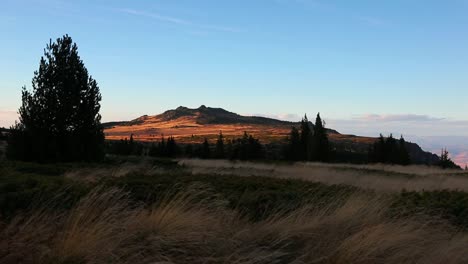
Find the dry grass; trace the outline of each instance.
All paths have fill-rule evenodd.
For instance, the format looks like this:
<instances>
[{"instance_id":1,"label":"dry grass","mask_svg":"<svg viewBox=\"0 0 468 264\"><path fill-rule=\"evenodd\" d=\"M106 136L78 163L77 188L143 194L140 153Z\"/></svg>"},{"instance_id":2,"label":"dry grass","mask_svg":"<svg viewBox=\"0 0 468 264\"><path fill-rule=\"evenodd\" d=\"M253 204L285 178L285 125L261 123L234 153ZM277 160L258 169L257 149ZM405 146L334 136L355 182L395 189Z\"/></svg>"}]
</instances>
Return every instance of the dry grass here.
<instances>
[{"instance_id":1,"label":"dry grass","mask_svg":"<svg viewBox=\"0 0 468 264\"><path fill-rule=\"evenodd\" d=\"M250 176L260 176L291 179L298 179L329 184L343 184L355 186L366 189L388 192L401 191L402 189L418 191L425 190L439 190L444 189L468 191L468 174L466 171L454 170L443 170L437 167L421 166L400 166L379 164L371 165L332 164L316 163L297 163L292 165L276 164L266 164L246 162L234 162L222 160L202 160L193 159L189 160L182 160L178 163L185 166L194 174L210 174L227 175Z\"/></svg>"},{"instance_id":2,"label":"dry grass","mask_svg":"<svg viewBox=\"0 0 468 264\"><path fill-rule=\"evenodd\" d=\"M210 191L195 185L189 190L181 190L170 193L157 204L149 208L132 205L126 193L115 189L107 190L100 188L94 190L70 210L59 214L43 209L37 209L33 213L20 216L0 226L0 263L292 263L468 263L468 235L454 230L451 226L426 218L389 218L386 213L389 201L378 197L370 198L355 195L343 204L333 204L321 209L305 207L288 214L278 213L267 219L259 222L251 222L238 216L237 212L225 209L224 201L215 195L202 199L200 193Z\"/></svg>"}]
</instances>

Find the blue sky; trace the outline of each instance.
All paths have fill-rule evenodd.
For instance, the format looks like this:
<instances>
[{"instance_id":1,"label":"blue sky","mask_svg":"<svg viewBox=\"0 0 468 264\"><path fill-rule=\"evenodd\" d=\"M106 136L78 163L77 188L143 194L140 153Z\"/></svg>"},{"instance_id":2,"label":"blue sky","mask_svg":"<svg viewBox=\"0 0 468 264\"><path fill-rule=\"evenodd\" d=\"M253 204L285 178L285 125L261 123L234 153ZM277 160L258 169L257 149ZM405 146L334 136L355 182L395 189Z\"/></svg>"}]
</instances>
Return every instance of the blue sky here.
<instances>
[{"instance_id":1,"label":"blue sky","mask_svg":"<svg viewBox=\"0 0 468 264\"><path fill-rule=\"evenodd\" d=\"M144 114L155 114L179 106L197 107L202 104L220 107L243 114L257 114L295 120L304 113L314 114L320 111L330 126L345 133L376 135L380 132L426 136L468 136L468 0L431 1L405 0L380 1L270 0L162 0L148 1L97 0L91 1L51 0L2 0L0 11L0 126L7 126L16 118L15 113L20 104L20 88L24 85L30 88L33 73L38 67L40 57L49 38L56 38L68 33L78 44L79 52L89 71L98 82L103 95L102 110L103 121L132 119Z\"/></svg>"}]
</instances>

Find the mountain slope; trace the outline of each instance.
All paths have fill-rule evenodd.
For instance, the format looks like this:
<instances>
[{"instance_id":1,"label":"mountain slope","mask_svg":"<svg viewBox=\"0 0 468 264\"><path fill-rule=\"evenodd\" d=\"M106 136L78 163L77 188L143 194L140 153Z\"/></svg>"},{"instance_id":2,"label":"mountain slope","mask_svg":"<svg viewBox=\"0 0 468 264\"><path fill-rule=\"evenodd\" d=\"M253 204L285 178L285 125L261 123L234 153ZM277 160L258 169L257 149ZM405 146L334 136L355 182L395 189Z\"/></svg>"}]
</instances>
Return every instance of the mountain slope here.
<instances>
[{"instance_id":1,"label":"mountain slope","mask_svg":"<svg viewBox=\"0 0 468 264\"><path fill-rule=\"evenodd\" d=\"M161 136L173 136L181 143L198 143L202 142L204 138L214 141L221 131L226 138L240 137L244 132L252 134L264 144L273 144L283 142L289 134L292 127L298 127L300 123L279 120L270 118L251 116L244 116L219 108L213 108L202 105L198 108L193 109L181 106L173 110L169 110L161 114L152 116L145 115L130 121L112 122L104 123L106 138L112 140L127 138L133 133L135 140L151 142L160 140ZM376 138L340 134L336 130L328 129L329 138L338 149L351 153L361 153L361 155L367 153L370 144L374 143ZM435 163L438 159L437 155L423 151L417 144L408 142L411 158L419 163Z\"/></svg>"}]
</instances>

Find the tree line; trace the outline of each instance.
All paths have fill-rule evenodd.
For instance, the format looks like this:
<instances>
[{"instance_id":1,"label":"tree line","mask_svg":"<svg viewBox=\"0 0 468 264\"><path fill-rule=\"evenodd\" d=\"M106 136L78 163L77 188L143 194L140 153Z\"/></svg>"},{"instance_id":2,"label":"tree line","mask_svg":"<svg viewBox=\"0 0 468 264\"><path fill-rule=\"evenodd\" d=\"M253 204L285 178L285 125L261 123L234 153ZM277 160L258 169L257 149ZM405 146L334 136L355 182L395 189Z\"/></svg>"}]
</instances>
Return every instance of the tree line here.
<instances>
[{"instance_id":1,"label":"tree line","mask_svg":"<svg viewBox=\"0 0 468 264\"><path fill-rule=\"evenodd\" d=\"M320 116L318 112L315 123L313 125L308 119L306 114L300 124L300 128L292 127L284 152L285 159L292 161L313 161L326 162L330 161L330 156L331 150L325 125Z\"/></svg>"},{"instance_id":2,"label":"tree line","mask_svg":"<svg viewBox=\"0 0 468 264\"><path fill-rule=\"evenodd\" d=\"M134 141L132 134L129 140L127 138L117 141L109 141L106 146L107 153L119 155L145 155L155 157L169 158L182 157L208 159L222 159L245 160L259 160L265 158L264 147L257 138L245 132L242 137L230 139L226 139L221 131L213 145L206 137L201 143L180 144L176 142L175 138L171 136L167 140L162 135L160 141L156 143L146 144Z\"/></svg>"},{"instance_id":3,"label":"tree line","mask_svg":"<svg viewBox=\"0 0 468 264\"><path fill-rule=\"evenodd\" d=\"M391 133L386 139L381 133L380 136L376 142L370 147L369 152L369 163L384 163L391 164L408 165L412 162L408 151L407 146L405 139L401 136L399 140L395 139Z\"/></svg>"}]
</instances>

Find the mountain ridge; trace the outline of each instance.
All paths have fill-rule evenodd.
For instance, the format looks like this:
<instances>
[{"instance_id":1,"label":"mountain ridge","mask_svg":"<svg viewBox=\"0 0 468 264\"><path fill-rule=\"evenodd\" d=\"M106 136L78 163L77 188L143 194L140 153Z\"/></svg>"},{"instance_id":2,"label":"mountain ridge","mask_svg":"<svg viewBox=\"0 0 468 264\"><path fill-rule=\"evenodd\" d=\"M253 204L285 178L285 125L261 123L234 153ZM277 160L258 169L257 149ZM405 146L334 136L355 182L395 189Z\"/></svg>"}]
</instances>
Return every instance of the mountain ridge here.
<instances>
[{"instance_id":1,"label":"mountain ridge","mask_svg":"<svg viewBox=\"0 0 468 264\"><path fill-rule=\"evenodd\" d=\"M264 117L254 116L243 116L233 112L228 111L222 108L201 106L197 108L191 108L180 106L175 109L169 110L157 115L144 115L129 121L108 122L103 124L105 131L106 139L115 140L126 138L133 134L135 140L152 142L159 140L163 135L175 137L180 143L199 143L205 138L214 141L221 131L226 138L232 138L239 137L244 131L254 135L264 144L279 143L283 142L289 134L292 127L299 127L300 122L293 122ZM363 156L367 151L370 145L378 139L376 138L342 134L335 130L331 129L327 129L330 141L334 143L335 146L352 153L359 153ZM432 153L424 151L418 144L414 143L408 142L408 148L412 159L419 163L435 164L438 160L438 156ZM315 125L309 121L310 126Z\"/></svg>"},{"instance_id":2,"label":"mountain ridge","mask_svg":"<svg viewBox=\"0 0 468 264\"><path fill-rule=\"evenodd\" d=\"M300 122L295 122L260 116L245 116L232 112L231 112L219 107L207 107L202 105L197 108L189 108L184 106L180 106L175 109L169 110L157 115L144 115L129 121L114 121L103 123L104 128L108 128L117 125L134 125L143 123L155 119L166 122L175 120L179 118L187 117L191 117L195 119L197 124L201 125L214 124L246 124L269 125L284 125L295 126ZM326 129L330 133L338 133L336 130L330 129ZM311 126L315 125L311 122L310 122Z\"/></svg>"}]
</instances>

